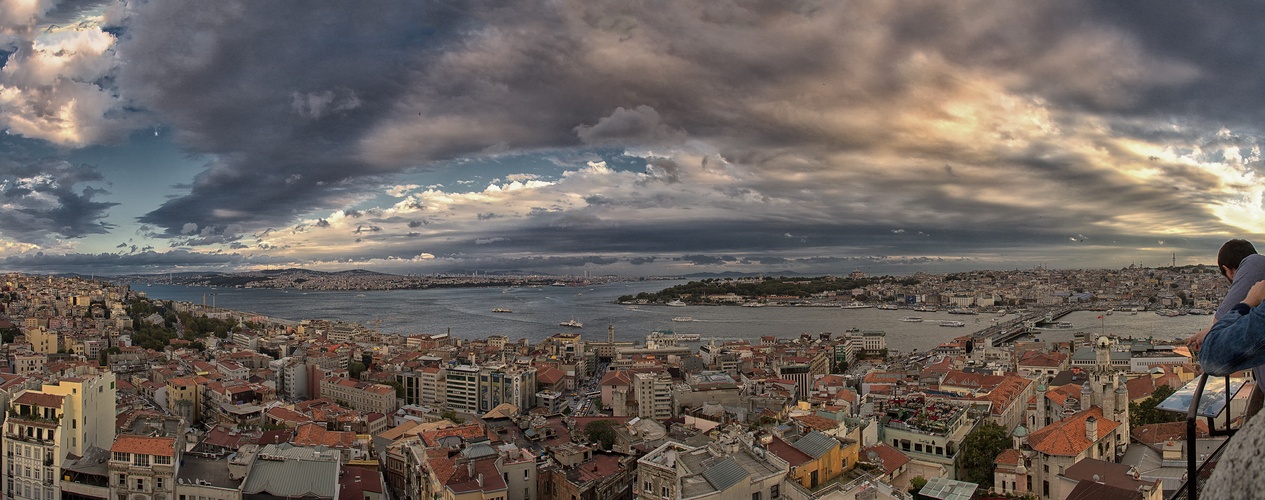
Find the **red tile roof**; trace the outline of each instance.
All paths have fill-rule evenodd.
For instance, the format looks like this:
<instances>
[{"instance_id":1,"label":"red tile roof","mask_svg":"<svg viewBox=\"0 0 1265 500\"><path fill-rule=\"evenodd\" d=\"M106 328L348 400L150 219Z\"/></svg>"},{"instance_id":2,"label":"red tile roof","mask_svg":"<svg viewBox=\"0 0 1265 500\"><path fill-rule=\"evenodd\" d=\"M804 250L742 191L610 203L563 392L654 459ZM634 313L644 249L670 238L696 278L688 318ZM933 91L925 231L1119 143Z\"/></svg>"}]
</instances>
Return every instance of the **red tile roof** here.
<instances>
[{"instance_id":1,"label":"red tile roof","mask_svg":"<svg viewBox=\"0 0 1265 500\"><path fill-rule=\"evenodd\" d=\"M1153 379L1149 374L1131 379L1126 382L1129 400L1132 401L1148 397L1155 391L1156 387Z\"/></svg>"},{"instance_id":2,"label":"red tile roof","mask_svg":"<svg viewBox=\"0 0 1265 500\"><path fill-rule=\"evenodd\" d=\"M18 405L32 405L40 407L62 408L63 396L28 391L23 393L22 395L15 399L13 404Z\"/></svg>"},{"instance_id":3,"label":"red tile roof","mask_svg":"<svg viewBox=\"0 0 1265 500\"><path fill-rule=\"evenodd\" d=\"M294 436L290 442L297 446L318 446L322 445L334 448L349 448L355 444L355 433L347 431L329 431L317 424L308 423L299 425L295 430Z\"/></svg>"},{"instance_id":4,"label":"red tile roof","mask_svg":"<svg viewBox=\"0 0 1265 500\"><path fill-rule=\"evenodd\" d=\"M791 467L796 467L812 460L813 457L798 449L776 436L772 436L771 442L767 445L767 449L782 459L788 462Z\"/></svg>"},{"instance_id":5,"label":"red tile roof","mask_svg":"<svg viewBox=\"0 0 1265 500\"><path fill-rule=\"evenodd\" d=\"M121 434L115 440L110 450L116 452L174 457L175 437L155 437Z\"/></svg>"},{"instance_id":6,"label":"red tile roof","mask_svg":"<svg viewBox=\"0 0 1265 500\"><path fill-rule=\"evenodd\" d=\"M441 438L452 436L458 436L467 441L486 437L486 431L481 424L472 423L463 425L419 433L419 436L428 447L433 447L438 446Z\"/></svg>"},{"instance_id":7,"label":"red tile roof","mask_svg":"<svg viewBox=\"0 0 1265 500\"><path fill-rule=\"evenodd\" d=\"M891 474L912 460L909 457L898 450L885 443L881 443L872 447L866 448L867 461L878 464L884 467L886 474Z\"/></svg>"},{"instance_id":8,"label":"red tile roof","mask_svg":"<svg viewBox=\"0 0 1265 500\"><path fill-rule=\"evenodd\" d=\"M1092 442L1086 437L1086 419L1091 416L1097 418L1097 439L1100 440L1110 435L1121 423L1103 418L1101 408L1095 406L1053 423L1034 432L1029 437L1029 444L1033 449L1049 455L1076 456L1092 447L1096 441Z\"/></svg>"},{"instance_id":9,"label":"red tile roof","mask_svg":"<svg viewBox=\"0 0 1265 500\"><path fill-rule=\"evenodd\" d=\"M839 426L840 422L828 418L815 415L804 415L802 416L795 416L793 419L812 429L823 431L831 431L837 429Z\"/></svg>"},{"instance_id":10,"label":"red tile roof","mask_svg":"<svg viewBox=\"0 0 1265 500\"><path fill-rule=\"evenodd\" d=\"M1132 437L1143 444L1158 444L1168 441L1184 441L1186 437L1186 422L1170 422L1144 425L1131 430ZM1196 419L1196 437L1202 438L1209 436L1209 430L1206 421Z\"/></svg>"},{"instance_id":11,"label":"red tile roof","mask_svg":"<svg viewBox=\"0 0 1265 500\"><path fill-rule=\"evenodd\" d=\"M1006 449L1000 453L994 461L995 464L1002 465L1008 465L1013 466L1018 465L1022 458L1022 456L1017 449Z\"/></svg>"}]
</instances>

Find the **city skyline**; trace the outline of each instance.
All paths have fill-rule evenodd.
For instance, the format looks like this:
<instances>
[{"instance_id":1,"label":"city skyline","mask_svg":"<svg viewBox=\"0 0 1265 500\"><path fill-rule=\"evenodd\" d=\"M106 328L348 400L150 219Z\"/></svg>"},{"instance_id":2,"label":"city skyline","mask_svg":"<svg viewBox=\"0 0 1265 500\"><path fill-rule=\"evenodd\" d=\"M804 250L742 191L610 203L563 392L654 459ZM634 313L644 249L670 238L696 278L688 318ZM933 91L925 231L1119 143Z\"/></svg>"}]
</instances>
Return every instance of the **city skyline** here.
<instances>
[{"instance_id":1,"label":"city skyline","mask_svg":"<svg viewBox=\"0 0 1265 500\"><path fill-rule=\"evenodd\" d=\"M1261 87L1265 80L1259 6L1250 3L1111 5L1083 2L898 4L886 2L680 2L654 7L618 3L383 2L372 7L291 3L56 1L0 1L0 255L10 271L114 274L297 268L331 271L358 268L398 274L457 271L632 275L787 272L818 276L857 269L874 274L1029 268L1112 268L1213 263L1220 242L1236 236L1256 241L1265 230L1261 174Z\"/></svg>"}]
</instances>

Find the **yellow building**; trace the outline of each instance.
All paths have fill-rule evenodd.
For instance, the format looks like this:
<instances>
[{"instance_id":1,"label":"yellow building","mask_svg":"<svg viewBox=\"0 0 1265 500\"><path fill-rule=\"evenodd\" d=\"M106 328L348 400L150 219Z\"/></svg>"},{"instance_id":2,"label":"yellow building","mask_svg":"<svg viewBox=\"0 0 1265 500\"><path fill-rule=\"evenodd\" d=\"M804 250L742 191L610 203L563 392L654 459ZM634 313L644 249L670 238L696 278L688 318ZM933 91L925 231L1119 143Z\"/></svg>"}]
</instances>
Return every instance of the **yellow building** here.
<instances>
[{"instance_id":1,"label":"yellow building","mask_svg":"<svg viewBox=\"0 0 1265 500\"><path fill-rule=\"evenodd\" d=\"M47 330L41 327L35 328L28 328L25 332L28 342L32 345L33 350L40 353L51 354L57 353L60 348L59 343L59 336L57 332Z\"/></svg>"},{"instance_id":2,"label":"yellow building","mask_svg":"<svg viewBox=\"0 0 1265 500\"><path fill-rule=\"evenodd\" d=\"M69 422L69 426L66 430L69 438L63 452L83 456L86 449L92 446L107 449L112 445L115 436L116 394L116 378L114 373L106 371L90 377L82 378L64 378L55 384L45 384L42 388L43 393L63 396L66 400L62 422Z\"/></svg>"},{"instance_id":3,"label":"yellow building","mask_svg":"<svg viewBox=\"0 0 1265 500\"><path fill-rule=\"evenodd\" d=\"M180 377L171 379L166 382L167 392L167 406L170 411L182 417L191 424L197 424L201 411L201 396L200 385L194 377Z\"/></svg>"},{"instance_id":4,"label":"yellow building","mask_svg":"<svg viewBox=\"0 0 1265 500\"><path fill-rule=\"evenodd\" d=\"M813 431L791 444L789 444L773 435L767 444L768 449L790 464L790 475L805 488L815 488L839 476L845 469L845 451L839 440L818 431ZM852 463L856 461L854 452Z\"/></svg>"}]
</instances>

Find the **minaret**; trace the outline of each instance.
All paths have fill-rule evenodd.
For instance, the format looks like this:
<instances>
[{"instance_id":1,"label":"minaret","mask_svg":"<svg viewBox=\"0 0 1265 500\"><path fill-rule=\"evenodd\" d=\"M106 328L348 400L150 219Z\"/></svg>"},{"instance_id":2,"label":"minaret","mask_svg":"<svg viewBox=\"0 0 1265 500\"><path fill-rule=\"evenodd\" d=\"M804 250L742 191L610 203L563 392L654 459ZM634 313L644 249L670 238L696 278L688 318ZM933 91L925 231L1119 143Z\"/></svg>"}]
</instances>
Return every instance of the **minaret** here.
<instances>
[{"instance_id":1,"label":"minaret","mask_svg":"<svg viewBox=\"0 0 1265 500\"><path fill-rule=\"evenodd\" d=\"M612 345L613 347L614 339L614 328L613 324L610 324L608 330L608 343Z\"/></svg>"}]
</instances>

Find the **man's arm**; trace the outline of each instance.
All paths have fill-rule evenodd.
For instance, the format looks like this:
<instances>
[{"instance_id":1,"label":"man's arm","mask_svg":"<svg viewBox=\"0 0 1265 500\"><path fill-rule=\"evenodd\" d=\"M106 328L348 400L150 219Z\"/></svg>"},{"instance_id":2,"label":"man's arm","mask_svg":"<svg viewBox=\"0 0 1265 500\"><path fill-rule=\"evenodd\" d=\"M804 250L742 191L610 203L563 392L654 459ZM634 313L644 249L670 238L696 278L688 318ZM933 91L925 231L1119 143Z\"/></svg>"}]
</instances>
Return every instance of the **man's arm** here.
<instances>
[{"instance_id":1,"label":"man's arm","mask_svg":"<svg viewBox=\"0 0 1265 500\"><path fill-rule=\"evenodd\" d=\"M1216 376L1224 376L1236 371L1265 364L1265 307L1259 307L1265 296L1265 280L1257 283L1249 290L1245 299L1215 323L1204 340L1200 355L1201 366L1204 372Z\"/></svg>"}]
</instances>

